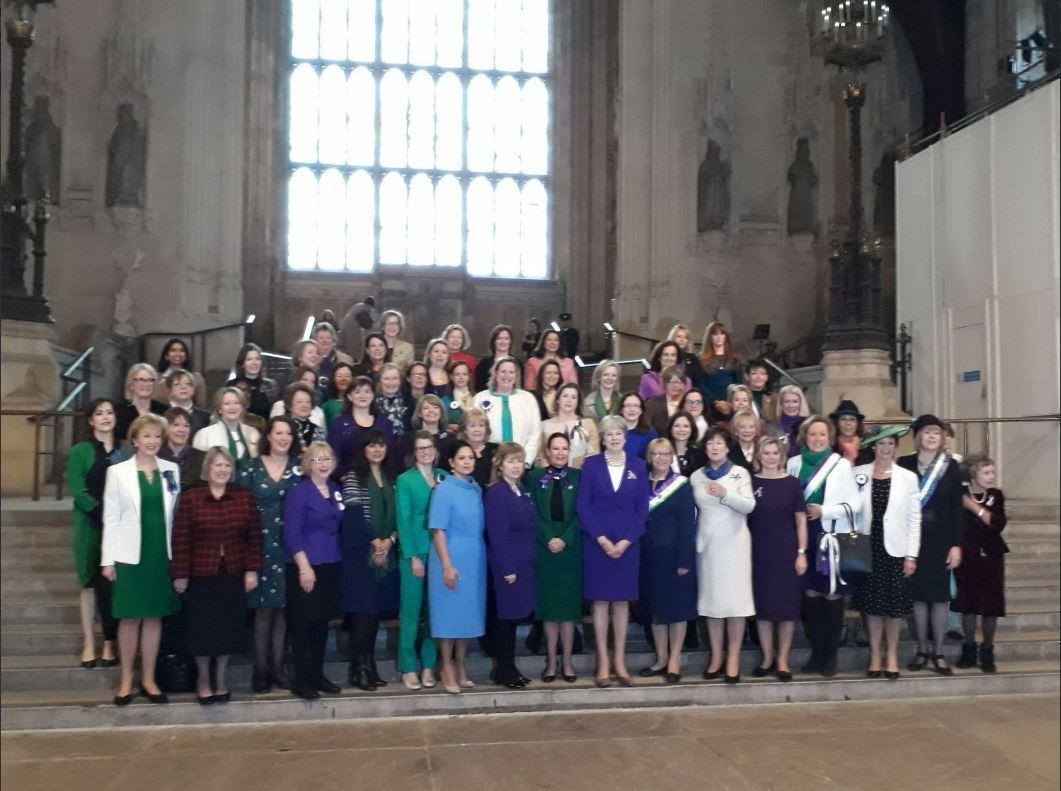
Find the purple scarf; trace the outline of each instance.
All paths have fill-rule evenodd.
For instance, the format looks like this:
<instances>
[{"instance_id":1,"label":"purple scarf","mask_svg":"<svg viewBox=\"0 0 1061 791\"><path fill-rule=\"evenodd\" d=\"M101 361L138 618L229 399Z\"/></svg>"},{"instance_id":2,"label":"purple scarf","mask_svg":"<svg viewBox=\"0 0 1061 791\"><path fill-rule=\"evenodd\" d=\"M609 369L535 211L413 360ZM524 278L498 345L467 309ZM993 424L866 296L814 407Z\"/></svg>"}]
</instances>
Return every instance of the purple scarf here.
<instances>
[{"instance_id":1,"label":"purple scarf","mask_svg":"<svg viewBox=\"0 0 1061 791\"><path fill-rule=\"evenodd\" d=\"M562 481L566 479L568 470L568 466L558 469L550 465L540 480L540 487L545 488L554 481Z\"/></svg>"}]
</instances>

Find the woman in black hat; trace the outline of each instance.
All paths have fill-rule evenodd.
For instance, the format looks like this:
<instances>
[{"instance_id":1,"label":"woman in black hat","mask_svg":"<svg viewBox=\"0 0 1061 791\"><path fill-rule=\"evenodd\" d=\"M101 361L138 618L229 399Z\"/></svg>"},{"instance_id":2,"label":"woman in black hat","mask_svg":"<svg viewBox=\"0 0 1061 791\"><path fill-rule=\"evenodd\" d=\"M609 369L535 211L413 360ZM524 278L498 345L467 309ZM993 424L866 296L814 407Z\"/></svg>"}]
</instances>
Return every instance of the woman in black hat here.
<instances>
[{"instance_id":1,"label":"woman in black hat","mask_svg":"<svg viewBox=\"0 0 1061 791\"><path fill-rule=\"evenodd\" d=\"M873 449L861 447L864 430L863 421L865 417L859 410L856 404L850 400L842 400L837 407L829 416L836 429L836 438L833 450L848 460L853 465L859 465L871 463L874 459Z\"/></svg>"},{"instance_id":2,"label":"woman in black hat","mask_svg":"<svg viewBox=\"0 0 1061 791\"><path fill-rule=\"evenodd\" d=\"M957 466L944 452L944 425L936 416L927 414L917 418L913 425L917 453L899 458L898 465L918 474L922 515L921 539L916 571L909 580L918 644L917 654L907 668L911 671L923 670L931 660L933 670L942 675L952 675L953 671L942 654L951 597L950 572L962 563L962 536L961 513L962 479ZM931 653L929 643L930 625L932 638Z\"/></svg>"}]
</instances>

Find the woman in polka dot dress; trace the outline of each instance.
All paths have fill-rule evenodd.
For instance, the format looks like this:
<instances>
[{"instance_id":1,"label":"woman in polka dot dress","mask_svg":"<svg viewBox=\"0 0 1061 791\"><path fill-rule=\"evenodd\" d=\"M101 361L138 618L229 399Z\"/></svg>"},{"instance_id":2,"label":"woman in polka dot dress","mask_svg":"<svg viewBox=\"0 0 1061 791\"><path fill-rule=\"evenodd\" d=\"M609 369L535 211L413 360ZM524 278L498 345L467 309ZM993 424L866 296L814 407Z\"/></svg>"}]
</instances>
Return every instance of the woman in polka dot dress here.
<instances>
[{"instance_id":1,"label":"woman in polka dot dress","mask_svg":"<svg viewBox=\"0 0 1061 791\"><path fill-rule=\"evenodd\" d=\"M255 609L254 632L254 665L251 688L257 693L267 692L273 685L284 689L289 686L283 663L285 636L285 565L282 540L283 501L287 494L303 480L297 458L290 455L296 436L296 427L288 417L279 416L271 419L261 445L261 455L248 461L238 475L237 483L253 492L261 513L263 561L259 575L259 584L247 597L248 607Z\"/></svg>"}]
</instances>

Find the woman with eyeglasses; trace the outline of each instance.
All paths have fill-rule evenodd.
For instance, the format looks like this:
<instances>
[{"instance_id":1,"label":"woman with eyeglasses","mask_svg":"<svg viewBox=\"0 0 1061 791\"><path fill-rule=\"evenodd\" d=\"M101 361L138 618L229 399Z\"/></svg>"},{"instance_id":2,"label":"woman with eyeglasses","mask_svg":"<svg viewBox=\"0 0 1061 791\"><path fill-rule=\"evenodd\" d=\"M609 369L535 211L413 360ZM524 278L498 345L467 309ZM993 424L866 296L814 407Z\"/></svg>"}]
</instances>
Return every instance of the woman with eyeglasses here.
<instances>
[{"instance_id":1,"label":"woman with eyeglasses","mask_svg":"<svg viewBox=\"0 0 1061 791\"><path fill-rule=\"evenodd\" d=\"M663 341L654 348L650 360L650 370L644 373L641 378L638 391L644 401L663 395L667 392L665 369L672 368L677 370L677 376L682 382L682 393L692 388L692 382L688 379L682 366L682 356L678 345L673 341Z\"/></svg>"},{"instance_id":2,"label":"woman with eyeglasses","mask_svg":"<svg viewBox=\"0 0 1061 791\"><path fill-rule=\"evenodd\" d=\"M286 495L283 510L283 539L286 564L286 596L292 658L295 672L291 690L298 697L309 700L318 698L320 692L336 694L342 689L324 676L324 658L330 620L338 613L341 552L340 540L344 506L340 487L331 480L336 464L335 453L327 443L315 442L303 451L299 464L306 478Z\"/></svg>"},{"instance_id":3,"label":"woman with eyeglasses","mask_svg":"<svg viewBox=\"0 0 1061 791\"><path fill-rule=\"evenodd\" d=\"M678 403L678 412L684 412L693 419L693 424L696 428L696 435L699 439L693 444L703 445L703 440L707 435L707 431L711 426L707 419L707 415L704 414L705 406L704 394L697 390L689 390Z\"/></svg>"},{"instance_id":4,"label":"woman with eyeglasses","mask_svg":"<svg viewBox=\"0 0 1061 791\"><path fill-rule=\"evenodd\" d=\"M405 328L404 317L398 310L385 310L381 316L380 323L385 341L390 351L389 361L403 368L412 362L416 356L413 344L401 338Z\"/></svg>"},{"instance_id":5,"label":"woman with eyeglasses","mask_svg":"<svg viewBox=\"0 0 1061 791\"><path fill-rule=\"evenodd\" d=\"M162 415L168 407L166 403L155 399L154 395L159 377L155 369L147 363L139 363L130 367L125 379L124 389L126 398L125 402L116 408L116 423L115 428L116 436L124 442L127 438L129 428L136 418L148 414Z\"/></svg>"},{"instance_id":6,"label":"woman with eyeglasses","mask_svg":"<svg viewBox=\"0 0 1061 791\"><path fill-rule=\"evenodd\" d=\"M648 443L657 438L659 433L648 422L645 415L644 402L638 393L628 393L622 396L618 416L624 421L626 438L625 451L632 456L644 459Z\"/></svg>"}]
</instances>

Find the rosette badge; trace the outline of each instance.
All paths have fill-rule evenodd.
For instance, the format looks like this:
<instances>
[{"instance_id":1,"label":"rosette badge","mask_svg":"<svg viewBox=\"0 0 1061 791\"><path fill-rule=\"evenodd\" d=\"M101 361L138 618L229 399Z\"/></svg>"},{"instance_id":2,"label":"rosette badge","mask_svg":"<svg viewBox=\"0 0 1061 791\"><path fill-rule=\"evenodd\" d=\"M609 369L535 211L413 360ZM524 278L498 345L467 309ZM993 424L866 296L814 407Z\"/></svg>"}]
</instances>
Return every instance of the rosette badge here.
<instances>
[{"instance_id":1,"label":"rosette badge","mask_svg":"<svg viewBox=\"0 0 1061 791\"><path fill-rule=\"evenodd\" d=\"M452 400L449 404L449 408L452 410L457 410L461 408L461 403L457 400Z\"/></svg>"},{"instance_id":2,"label":"rosette badge","mask_svg":"<svg viewBox=\"0 0 1061 791\"><path fill-rule=\"evenodd\" d=\"M493 406L493 402L489 400L483 400L481 404L480 403L480 408L485 412L489 412Z\"/></svg>"},{"instance_id":3,"label":"rosette badge","mask_svg":"<svg viewBox=\"0 0 1061 791\"><path fill-rule=\"evenodd\" d=\"M865 473L858 473L853 477L856 483L860 489L865 486L868 482L869 478Z\"/></svg>"},{"instance_id":4,"label":"rosette badge","mask_svg":"<svg viewBox=\"0 0 1061 791\"><path fill-rule=\"evenodd\" d=\"M163 478L166 482L167 490L170 494L176 494L179 489L179 485L176 479L174 471L170 470L167 470L162 473Z\"/></svg>"}]
</instances>

